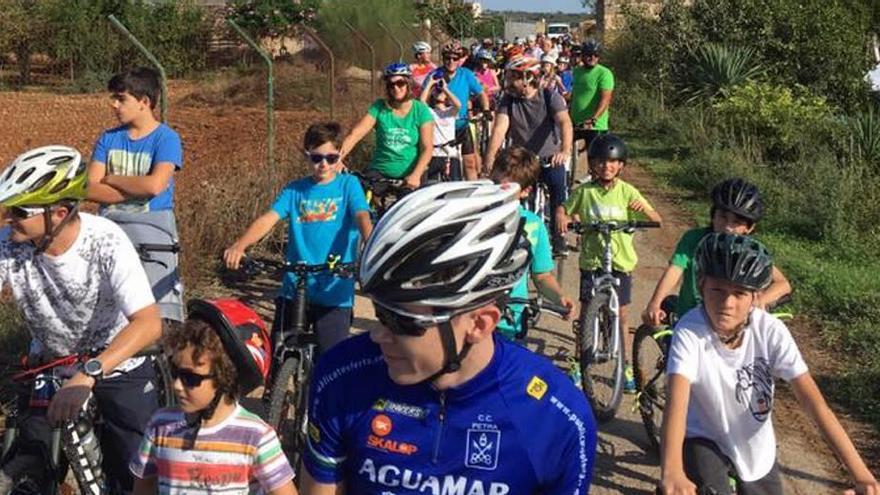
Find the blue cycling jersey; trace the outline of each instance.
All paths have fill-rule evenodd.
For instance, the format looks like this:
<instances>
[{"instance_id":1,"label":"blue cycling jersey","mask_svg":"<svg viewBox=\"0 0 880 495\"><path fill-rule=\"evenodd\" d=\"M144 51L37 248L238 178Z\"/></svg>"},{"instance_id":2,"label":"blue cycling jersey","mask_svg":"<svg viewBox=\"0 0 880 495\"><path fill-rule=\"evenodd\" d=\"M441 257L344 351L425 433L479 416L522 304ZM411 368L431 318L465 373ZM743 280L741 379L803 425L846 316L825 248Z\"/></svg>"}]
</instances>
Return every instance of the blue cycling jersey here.
<instances>
[{"instance_id":1,"label":"blue cycling jersey","mask_svg":"<svg viewBox=\"0 0 880 495\"><path fill-rule=\"evenodd\" d=\"M434 495L584 494L589 492L596 444L596 428L592 413L582 393L550 361L496 335L494 356L486 368L463 385L440 392L428 384L398 385L391 381L379 347L365 335L356 336L336 345L320 360L312 384L309 407L308 448L303 462L315 481L331 484L344 483L347 494L391 494L414 493Z\"/></svg>"}]
</instances>

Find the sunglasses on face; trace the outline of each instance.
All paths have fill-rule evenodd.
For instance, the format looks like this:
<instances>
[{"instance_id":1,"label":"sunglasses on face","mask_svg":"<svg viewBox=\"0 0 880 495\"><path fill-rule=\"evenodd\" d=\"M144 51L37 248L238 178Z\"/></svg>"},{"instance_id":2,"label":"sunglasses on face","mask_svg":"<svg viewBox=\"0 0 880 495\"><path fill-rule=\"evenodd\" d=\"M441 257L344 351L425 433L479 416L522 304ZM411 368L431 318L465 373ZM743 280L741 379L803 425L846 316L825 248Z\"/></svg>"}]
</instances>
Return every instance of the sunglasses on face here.
<instances>
[{"instance_id":1,"label":"sunglasses on face","mask_svg":"<svg viewBox=\"0 0 880 495\"><path fill-rule=\"evenodd\" d=\"M204 380L214 378L214 374L205 375L196 373L190 370L180 368L172 363L170 366L170 374L173 380L179 379L184 387L190 389L199 387Z\"/></svg>"},{"instance_id":2,"label":"sunglasses on face","mask_svg":"<svg viewBox=\"0 0 880 495\"><path fill-rule=\"evenodd\" d=\"M395 335L412 336L419 336L424 335L428 327L424 324L410 317L398 314L374 302L373 304L377 320L390 331Z\"/></svg>"},{"instance_id":3,"label":"sunglasses on face","mask_svg":"<svg viewBox=\"0 0 880 495\"><path fill-rule=\"evenodd\" d=\"M40 207L34 207L14 206L7 209L12 217L16 219L21 220L27 219L40 214L44 212L44 208Z\"/></svg>"},{"instance_id":4,"label":"sunglasses on face","mask_svg":"<svg viewBox=\"0 0 880 495\"><path fill-rule=\"evenodd\" d=\"M386 82L386 87L389 88L395 87L398 88L403 88L408 86L409 82L405 80L397 80L395 81L390 81Z\"/></svg>"},{"instance_id":5,"label":"sunglasses on face","mask_svg":"<svg viewBox=\"0 0 880 495\"><path fill-rule=\"evenodd\" d=\"M332 165L336 164L340 159L340 154L336 153L323 154L317 153L307 152L306 154L311 163L315 165L318 165L325 161L329 164Z\"/></svg>"}]
</instances>

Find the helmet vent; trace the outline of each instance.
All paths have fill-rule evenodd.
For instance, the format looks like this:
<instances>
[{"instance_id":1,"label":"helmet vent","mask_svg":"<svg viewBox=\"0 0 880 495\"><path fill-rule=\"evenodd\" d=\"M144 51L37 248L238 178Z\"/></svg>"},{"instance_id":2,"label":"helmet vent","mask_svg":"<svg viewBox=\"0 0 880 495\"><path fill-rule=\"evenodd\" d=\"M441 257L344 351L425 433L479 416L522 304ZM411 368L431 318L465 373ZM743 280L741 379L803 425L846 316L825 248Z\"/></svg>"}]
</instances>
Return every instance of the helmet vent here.
<instances>
[{"instance_id":1,"label":"helmet vent","mask_svg":"<svg viewBox=\"0 0 880 495\"><path fill-rule=\"evenodd\" d=\"M10 178L14 173L16 169L16 167L14 166L10 166L3 175L2 179L0 179L0 181L4 182Z\"/></svg>"},{"instance_id":2,"label":"helmet vent","mask_svg":"<svg viewBox=\"0 0 880 495\"><path fill-rule=\"evenodd\" d=\"M26 162L40 157L45 155L47 153L43 152L39 152L41 153L36 153L28 156L21 161Z\"/></svg>"},{"instance_id":3,"label":"helmet vent","mask_svg":"<svg viewBox=\"0 0 880 495\"><path fill-rule=\"evenodd\" d=\"M35 168L31 168L23 173L17 180L15 183L20 184L24 182L34 173L36 169Z\"/></svg>"},{"instance_id":4,"label":"helmet vent","mask_svg":"<svg viewBox=\"0 0 880 495\"><path fill-rule=\"evenodd\" d=\"M61 191L63 190L69 185L70 181L69 179L65 179L53 187L50 191L51 194L56 194Z\"/></svg>"},{"instance_id":5,"label":"helmet vent","mask_svg":"<svg viewBox=\"0 0 880 495\"><path fill-rule=\"evenodd\" d=\"M53 166L57 166L65 163L71 160L72 158L71 156L67 155L63 155L51 159L47 161L48 164Z\"/></svg>"},{"instance_id":6,"label":"helmet vent","mask_svg":"<svg viewBox=\"0 0 880 495\"><path fill-rule=\"evenodd\" d=\"M28 192L31 192L39 190L43 187L55 177L55 171L47 173L40 178L29 188ZM22 180L24 180L25 176L29 176L32 172L30 171L22 176Z\"/></svg>"}]
</instances>

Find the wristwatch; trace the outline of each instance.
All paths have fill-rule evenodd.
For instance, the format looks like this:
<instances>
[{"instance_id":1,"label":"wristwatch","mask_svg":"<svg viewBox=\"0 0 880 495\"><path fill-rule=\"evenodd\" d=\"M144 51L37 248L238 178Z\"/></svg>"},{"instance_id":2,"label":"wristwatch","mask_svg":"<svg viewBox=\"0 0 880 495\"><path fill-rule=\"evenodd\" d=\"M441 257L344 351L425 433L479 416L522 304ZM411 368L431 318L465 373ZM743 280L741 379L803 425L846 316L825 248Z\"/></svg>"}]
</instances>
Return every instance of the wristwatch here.
<instances>
[{"instance_id":1,"label":"wristwatch","mask_svg":"<svg viewBox=\"0 0 880 495\"><path fill-rule=\"evenodd\" d=\"M102 364L99 360L95 358L91 358L83 364L83 371L87 376L91 377L97 381L102 381L104 373Z\"/></svg>"}]
</instances>

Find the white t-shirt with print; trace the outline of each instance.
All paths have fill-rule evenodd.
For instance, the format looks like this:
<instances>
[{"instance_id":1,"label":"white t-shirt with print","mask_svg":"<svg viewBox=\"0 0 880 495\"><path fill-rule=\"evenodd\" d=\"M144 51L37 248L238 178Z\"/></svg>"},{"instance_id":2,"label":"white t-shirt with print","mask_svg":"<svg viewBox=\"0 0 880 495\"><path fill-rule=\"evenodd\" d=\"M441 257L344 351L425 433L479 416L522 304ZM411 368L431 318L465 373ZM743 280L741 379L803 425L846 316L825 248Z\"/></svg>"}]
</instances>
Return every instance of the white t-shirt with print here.
<instances>
[{"instance_id":1,"label":"white t-shirt with print","mask_svg":"<svg viewBox=\"0 0 880 495\"><path fill-rule=\"evenodd\" d=\"M667 365L667 374L680 374L690 382L691 388L687 416L686 438L705 438L716 443L723 453L731 459L741 479L747 482L761 479L773 468L776 456L776 441L771 419L774 391L774 377L789 381L809 371L787 327L778 319L763 310L754 309L740 345L737 349L726 349L708 323L703 308L699 306L688 312L676 325Z\"/></svg>"},{"instance_id":2,"label":"white t-shirt with print","mask_svg":"<svg viewBox=\"0 0 880 495\"><path fill-rule=\"evenodd\" d=\"M445 157L458 158L458 147L453 144L445 144L455 140L455 124L459 111L454 107L450 106L445 109L441 109L432 107L430 110L434 118L434 132L433 136L434 148L432 156L437 157Z\"/></svg>"},{"instance_id":3,"label":"white t-shirt with print","mask_svg":"<svg viewBox=\"0 0 880 495\"><path fill-rule=\"evenodd\" d=\"M81 212L80 232L69 250L58 256L35 254L32 243L17 243L6 240L0 241L0 285L9 285L36 347L54 357L86 352L103 348L127 325L129 316L155 302L150 285L135 249L121 228L109 220ZM123 368L133 367L137 363L129 362Z\"/></svg>"}]
</instances>

